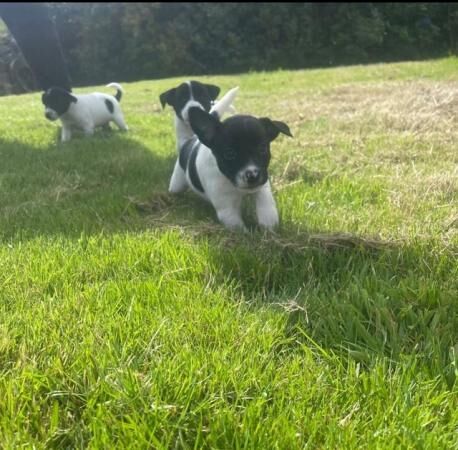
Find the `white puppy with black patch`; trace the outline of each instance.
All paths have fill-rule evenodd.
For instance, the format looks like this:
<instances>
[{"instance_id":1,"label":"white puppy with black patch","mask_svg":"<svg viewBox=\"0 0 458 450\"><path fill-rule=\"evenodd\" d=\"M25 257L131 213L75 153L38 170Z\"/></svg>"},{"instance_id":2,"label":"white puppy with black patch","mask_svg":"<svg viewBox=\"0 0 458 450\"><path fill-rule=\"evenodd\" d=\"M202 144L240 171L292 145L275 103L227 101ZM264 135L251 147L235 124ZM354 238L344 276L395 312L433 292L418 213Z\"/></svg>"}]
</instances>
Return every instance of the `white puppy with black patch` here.
<instances>
[{"instance_id":1,"label":"white puppy with black patch","mask_svg":"<svg viewBox=\"0 0 458 450\"><path fill-rule=\"evenodd\" d=\"M241 215L242 200L245 195L251 194L255 196L257 217L259 225L270 230L274 229L280 222L267 171L270 160L270 143L281 133L292 136L288 126L284 122L244 115L236 115L222 122L220 120L225 111L229 110L238 88L234 88L210 109L201 107L193 98L183 96L177 107L172 103L178 116L176 120L177 144L179 154L170 183L169 191L175 193L183 191L188 187L212 204L216 211L218 219L229 229L247 231Z\"/></svg>"},{"instance_id":2,"label":"white puppy with black patch","mask_svg":"<svg viewBox=\"0 0 458 450\"><path fill-rule=\"evenodd\" d=\"M71 139L73 129L78 129L83 131L85 135L89 136L93 134L96 127L102 126L109 127L109 124L112 120L122 131L127 131L128 129L119 103L123 93L122 87L116 83L111 83L106 86L116 88L117 92L115 96L97 92L88 94L82 94L76 95L64 89L56 87L52 87L42 94L42 102L45 107L45 116L48 120L53 121L60 119L62 123L62 128L61 141L65 142Z\"/></svg>"}]
</instances>

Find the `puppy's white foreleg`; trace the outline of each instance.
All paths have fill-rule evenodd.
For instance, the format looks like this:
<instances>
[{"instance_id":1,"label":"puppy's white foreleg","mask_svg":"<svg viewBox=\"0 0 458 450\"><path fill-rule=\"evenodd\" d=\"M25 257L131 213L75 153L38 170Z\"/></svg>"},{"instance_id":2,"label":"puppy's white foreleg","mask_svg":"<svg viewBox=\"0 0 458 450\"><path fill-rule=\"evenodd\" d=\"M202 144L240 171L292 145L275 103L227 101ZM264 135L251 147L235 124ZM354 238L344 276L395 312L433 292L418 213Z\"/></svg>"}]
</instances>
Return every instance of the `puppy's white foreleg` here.
<instances>
[{"instance_id":1,"label":"puppy's white foreleg","mask_svg":"<svg viewBox=\"0 0 458 450\"><path fill-rule=\"evenodd\" d=\"M248 231L242 219L241 212L241 207L242 199L239 195L234 196L230 195L218 195L218 192L209 193L211 204L215 207L219 221L228 229L240 231Z\"/></svg>"},{"instance_id":2,"label":"puppy's white foreleg","mask_svg":"<svg viewBox=\"0 0 458 450\"><path fill-rule=\"evenodd\" d=\"M71 139L72 133L71 128L67 125L63 124L62 126L61 135L61 141L63 142L67 142Z\"/></svg>"},{"instance_id":3,"label":"puppy's white foreleg","mask_svg":"<svg viewBox=\"0 0 458 450\"><path fill-rule=\"evenodd\" d=\"M279 218L278 213L275 202L271 190L270 182L268 181L261 190L256 193L256 212L258 220L259 225L266 228L270 230L278 226L279 222Z\"/></svg>"},{"instance_id":4,"label":"puppy's white foreleg","mask_svg":"<svg viewBox=\"0 0 458 450\"><path fill-rule=\"evenodd\" d=\"M171 179L170 178L169 191L171 193L179 193L185 191L187 187L187 182L184 170L181 167L178 159L177 159Z\"/></svg>"},{"instance_id":5,"label":"puppy's white foreleg","mask_svg":"<svg viewBox=\"0 0 458 450\"><path fill-rule=\"evenodd\" d=\"M217 216L221 223L227 228L236 231L242 231L246 232L247 229L242 219L240 210L238 210L235 208L228 208L224 209L217 209Z\"/></svg>"}]
</instances>

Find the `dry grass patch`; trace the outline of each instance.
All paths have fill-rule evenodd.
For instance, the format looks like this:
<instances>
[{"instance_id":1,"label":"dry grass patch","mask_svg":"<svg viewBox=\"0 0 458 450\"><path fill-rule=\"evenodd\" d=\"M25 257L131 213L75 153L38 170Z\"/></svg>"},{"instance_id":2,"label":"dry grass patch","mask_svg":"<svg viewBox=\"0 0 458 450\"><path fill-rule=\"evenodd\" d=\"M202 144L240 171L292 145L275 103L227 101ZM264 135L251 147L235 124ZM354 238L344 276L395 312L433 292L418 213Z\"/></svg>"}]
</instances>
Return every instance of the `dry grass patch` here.
<instances>
[{"instance_id":1,"label":"dry grass patch","mask_svg":"<svg viewBox=\"0 0 458 450\"><path fill-rule=\"evenodd\" d=\"M451 138L456 137L456 126L458 122L458 82L432 82L426 81L406 82L397 82L371 83L359 85L347 85L333 89L327 92L313 95L292 95L277 103L277 114L293 125L299 126L305 122L326 118L330 123L351 124L359 123L364 124L371 123L374 131L378 130L387 131L406 132L418 135L428 133L439 132L444 134L444 138L449 142Z\"/></svg>"}]
</instances>

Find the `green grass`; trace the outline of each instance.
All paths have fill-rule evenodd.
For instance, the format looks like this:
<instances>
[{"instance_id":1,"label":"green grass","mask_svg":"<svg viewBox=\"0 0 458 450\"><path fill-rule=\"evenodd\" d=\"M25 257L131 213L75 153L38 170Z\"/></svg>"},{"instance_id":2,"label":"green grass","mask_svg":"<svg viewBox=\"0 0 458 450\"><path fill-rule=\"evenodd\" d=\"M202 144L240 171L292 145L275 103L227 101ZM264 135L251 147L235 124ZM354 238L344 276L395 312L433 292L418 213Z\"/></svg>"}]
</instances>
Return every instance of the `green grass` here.
<instances>
[{"instance_id":1,"label":"green grass","mask_svg":"<svg viewBox=\"0 0 458 450\"><path fill-rule=\"evenodd\" d=\"M288 122L295 139L280 137L272 146L271 175L282 224L274 236L255 230L249 235L230 233L220 226L211 207L189 193L174 197L166 193L175 158L171 108L162 112L157 96L184 78L124 84L123 107L131 132L98 133L92 140L78 136L66 145L57 144L58 125L44 120L39 93L1 98L0 155L0 448L218 448L287 449L300 448L458 449L458 232L458 110L458 59L317 70L243 74L239 76L201 77L227 89L240 84L237 110ZM248 201L245 213L252 223L253 215Z\"/></svg>"}]
</instances>

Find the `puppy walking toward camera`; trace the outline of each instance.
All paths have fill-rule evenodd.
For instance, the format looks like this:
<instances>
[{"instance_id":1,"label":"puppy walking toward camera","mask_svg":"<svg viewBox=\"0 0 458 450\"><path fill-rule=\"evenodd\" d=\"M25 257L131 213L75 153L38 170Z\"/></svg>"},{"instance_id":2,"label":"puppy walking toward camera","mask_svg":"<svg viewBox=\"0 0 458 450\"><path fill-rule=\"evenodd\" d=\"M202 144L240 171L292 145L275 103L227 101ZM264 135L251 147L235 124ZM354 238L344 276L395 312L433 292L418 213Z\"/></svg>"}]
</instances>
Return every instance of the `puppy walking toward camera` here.
<instances>
[{"instance_id":1,"label":"puppy walking toward camera","mask_svg":"<svg viewBox=\"0 0 458 450\"><path fill-rule=\"evenodd\" d=\"M175 122L178 156L170 182L169 192L178 193L190 188L213 205L220 221L229 229L247 231L241 216L241 207L243 196L250 194L255 195L257 216L260 226L273 230L278 224L279 220L274 198L273 198L267 171L270 160L270 143L281 133L292 136L288 126L282 122L240 115L231 117L222 122L220 120L227 111L233 110L232 104L237 94L238 87L232 89L222 98L211 107L220 90L217 86L207 85L191 81L163 93L160 97L163 108L167 102L176 110Z\"/></svg>"},{"instance_id":2,"label":"puppy walking toward camera","mask_svg":"<svg viewBox=\"0 0 458 450\"><path fill-rule=\"evenodd\" d=\"M61 138L62 142L68 142L71 138L73 129L79 129L83 131L85 135L89 136L93 134L96 127L103 126L108 126L112 120L123 132L128 130L120 105L120 101L123 93L122 87L116 83L110 83L106 87L114 87L117 91L116 96L95 92L97 93L75 95L64 89L56 87L48 89L42 96L42 102L45 107L45 116L48 120L53 121L60 119L62 123L62 131Z\"/></svg>"},{"instance_id":3,"label":"puppy walking toward camera","mask_svg":"<svg viewBox=\"0 0 458 450\"><path fill-rule=\"evenodd\" d=\"M196 135L183 144L180 150L179 163L185 174L186 183L200 196L211 202L216 211L218 219L229 229L247 231L241 215L242 197L250 194L255 196L257 220L260 226L270 230L274 229L280 222L268 175L268 167L270 160L270 144L281 133L293 137L288 126L282 122L245 115L233 116L222 122L216 116L193 106L189 111L190 124ZM181 185L181 180L174 186L172 178L171 189L172 193Z\"/></svg>"}]
</instances>

